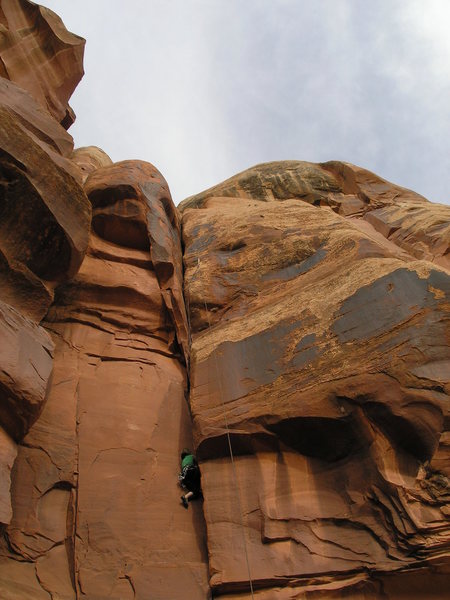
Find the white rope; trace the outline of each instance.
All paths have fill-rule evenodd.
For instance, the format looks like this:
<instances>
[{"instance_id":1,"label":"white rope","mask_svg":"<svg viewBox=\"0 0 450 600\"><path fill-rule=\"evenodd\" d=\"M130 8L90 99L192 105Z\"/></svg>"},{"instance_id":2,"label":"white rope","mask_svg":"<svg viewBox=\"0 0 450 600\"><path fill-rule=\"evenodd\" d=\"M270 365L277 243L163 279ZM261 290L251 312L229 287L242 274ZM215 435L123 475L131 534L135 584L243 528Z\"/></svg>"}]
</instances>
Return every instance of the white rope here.
<instances>
[{"instance_id":1,"label":"white rope","mask_svg":"<svg viewBox=\"0 0 450 600\"><path fill-rule=\"evenodd\" d=\"M224 396L217 356L218 355L214 354L214 362L216 371L216 375L219 387L219 395L223 411L223 414L225 422L227 439L232 467L237 493L238 504L241 523L241 529L243 538L244 548L249 581L251 596L254 600L253 585L251 575L245 530L240 489L231 441L230 431L227 416L224 400ZM186 294L188 314L189 336L190 344L192 344L191 333L190 310L190 294ZM206 299L204 303L209 330L211 328L211 324ZM200 267L200 260L198 257L197 262L197 267L192 277L191 281L194 280Z\"/></svg>"}]
</instances>

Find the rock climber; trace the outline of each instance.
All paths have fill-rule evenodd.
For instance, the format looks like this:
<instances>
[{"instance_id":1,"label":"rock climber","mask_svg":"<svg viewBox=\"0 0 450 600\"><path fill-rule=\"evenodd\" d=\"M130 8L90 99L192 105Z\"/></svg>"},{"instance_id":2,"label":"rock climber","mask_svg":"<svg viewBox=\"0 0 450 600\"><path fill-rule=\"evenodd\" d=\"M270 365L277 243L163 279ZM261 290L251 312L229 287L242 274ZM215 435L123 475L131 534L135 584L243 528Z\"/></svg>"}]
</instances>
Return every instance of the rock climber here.
<instances>
[{"instance_id":1,"label":"rock climber","mask_svg":"<svg viewBox=\"0 0 450 600\"><path fill-rule=\"evenodd\" d=\"M188 502L192 499L197 499L201 494L200 481L201 473L196 458L188 448L184 448L181 453L181 472L178 477L180 484L187 492L180 497L184 508L188 509Z\"/></svg>"}]
</instances>

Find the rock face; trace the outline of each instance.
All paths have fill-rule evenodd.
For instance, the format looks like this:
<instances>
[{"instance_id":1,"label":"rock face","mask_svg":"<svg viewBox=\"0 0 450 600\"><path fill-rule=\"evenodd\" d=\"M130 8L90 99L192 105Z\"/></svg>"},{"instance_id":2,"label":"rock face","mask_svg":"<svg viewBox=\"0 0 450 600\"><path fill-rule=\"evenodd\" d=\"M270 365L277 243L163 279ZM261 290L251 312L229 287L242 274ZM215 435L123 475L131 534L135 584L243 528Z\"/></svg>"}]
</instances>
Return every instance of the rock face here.
<instances>
[{"instance_id":1,"label":"rock face","mask_svg":"<svg viewBox=\"0 0 450 600\"><path fill-rule=\"evenodd\" d=\"M0 598L7 600L90 600L257 599L348 598L355 600L445 598L450 585L449 281L450 208L434 204L359 167L339 162L320 164L291 161L258 165L186 201L176 210L166 182L155 166L138 160L115 163L98 147L74 149L66 128L73 118L67 102L82 73L83 40L67 32L55 14L27 0L3 0L0 5L0 369ZM191 445L200 459L204 499L182 509L177 481L180 450Z\"/></svg>"},{"instance_id":2,"label":"rock face","mask_svg":"<svg viewBox=\"0 0 450 600\"><path fill-rule=\"evenodd\" d=\"M39 104L67 129L72 124L75 118L74 114L68 103L69 98L83 75L83 57L85 40L67 31L59 17L51 10L27 0L2 0L0 8L0 25L2 32L0 40L0 76L16 83L22 88L30 92Z\"/></svg>"},{"instance_id":3,"label":"rock face","mask_svg":"<svg viewBox=\"0 0 450 600\"><path fill-rule=\"evenodd\" d=\"M180 490L176 483L181 449L193 443L187 396L188 329L184 304L179 220L166 183L154 166L136 160L115 164L98 148L73 149L73 140L60 123L69 124L67 100L82 72L81 59L82 41L62 29L62 24L53 13L28 1L1 2L2 44L0 51L5 79L0 79L0 279L0 523L0 596L8 600L51 598L69 599L188 598L205 599L209 594L204 526L201 502L186 513L180 503Z\"/></svg>"},{"instance_id":4,"label":"rock face","mask_svg":"<svg viewBox=\"0 0 450 600\"><path fill-rule=\"evenodd\" d=\"M165 180L152 165L134 160L100 168L87 179L85 189L93 207L92 227L87 253L76 276L56 287L55 298L44 323L55 344L53 373L43 412L20 445L13 472L12 496L13 516L5 532L0 562L0 576L7 598L110 598L115 599L180 597L187 589L191 598L206 598L208 588L202 512L199 502L188 516L180 506L176 483L181 447L192 444L190 418L185 395L187 380L182 344L187 335L186 324L176 318L185 310L177 274L181 274L181 252L175 212Z\"/></svg>"},{"instance_id":5,"label":"rock face","mask_svg":"<svg viewBox=\"0 0 450 600\"><path fill-rule=\"evenodd\" d=\"M73 139L47 110L27 90L4 78L0 78L0 319L0 468L2 475L0 490L0 522L6 524L11 521L10 488L10 473L16 446L36 420L44 404L52 369L53 341L40 322L53 302L53 291L56 283L73 276L83 260L87 247L91 217L90 203L76 179L81 179L80 169L67 158L73 147ZM37 59L35 32L39 31L41 41L50 38L41 28L43 21L37 17L45 10L32 3L3 1L1 5L0 16L2 31L0 51L2 74L12 80L21 81ZM43 100L36 92L33 76L27 89L35 92L38 100Z\"/></svg>"},{"instance_id":6,"label":"rock face","mask_svg":"<svg viewBox=\"0 0 450 600\"><path fill-rule=\"evenodd\" d=\"M257 598L304 598L309 591L316 597L399 598L444 597L449 581L449 528L448 397L450 389L449 314L450 277L445 268L450 238L450 208L437 205L349 164L288 162L259 165L183 203L183 243L185 247L186 297L190 312L192 343L190 379L195 442L202 460L204 503L212 588L219 595L247 598L250 578ZM235 458L231 462L228 438ZM428 590L432 572L433 588Z\"/></svg>"}]
</instances>

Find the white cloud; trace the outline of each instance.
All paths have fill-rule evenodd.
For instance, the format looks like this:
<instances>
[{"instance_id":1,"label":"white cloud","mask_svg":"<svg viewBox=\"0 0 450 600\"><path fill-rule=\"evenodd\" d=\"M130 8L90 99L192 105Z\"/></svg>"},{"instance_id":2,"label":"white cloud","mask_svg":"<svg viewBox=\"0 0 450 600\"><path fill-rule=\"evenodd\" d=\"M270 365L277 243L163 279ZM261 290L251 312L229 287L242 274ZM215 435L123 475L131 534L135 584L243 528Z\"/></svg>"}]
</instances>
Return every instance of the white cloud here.
<instances>
[{"instance_id":1,"label":"white cloud","mask_svg":"<svg viewBox=\"0 0 450 600\"><path fill-rule=\"evenodd\" d=\"M450 7L446 0L379 0L370 4L355 0L213 0L130 0L126 3L119 0L50 0L46 3L60 14L69 29L87 38L85 80L80 84L72 103L78 118L72 130L77 145L97 144L117 160L136 157L154 163L167 178L176 202L258 162L290 158L316 161L334 159L351 161L437 201L450 201L449 180L450 165L448 100L450 88L450 38L446 31Z\"/></svg>"}]
</instances>

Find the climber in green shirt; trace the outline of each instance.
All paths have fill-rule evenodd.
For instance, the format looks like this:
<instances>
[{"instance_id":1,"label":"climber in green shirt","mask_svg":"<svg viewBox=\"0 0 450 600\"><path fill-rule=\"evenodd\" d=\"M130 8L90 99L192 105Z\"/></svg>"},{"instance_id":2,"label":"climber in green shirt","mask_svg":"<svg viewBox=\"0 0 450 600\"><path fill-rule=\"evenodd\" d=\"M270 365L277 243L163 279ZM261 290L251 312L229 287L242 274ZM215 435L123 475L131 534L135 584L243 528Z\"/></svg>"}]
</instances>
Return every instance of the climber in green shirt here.
<instances>
[{"instance_id":1,"label":"climber in green shirt","mask_svg":"<svg viewBox=\"0 0 450 600\"><path fill-rule=\"evenodd\" d=\"M181 472L179 475L179 480L182 487L188 491L180 497L184 508L187 509L189 500L198 498L201 494L200 485L200 472L197 461L195 457L188 448L184 448L181 453Z\"/></svg>"}]
</instances>

